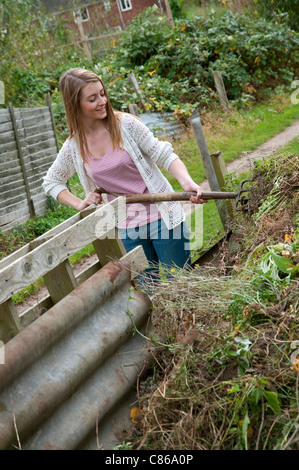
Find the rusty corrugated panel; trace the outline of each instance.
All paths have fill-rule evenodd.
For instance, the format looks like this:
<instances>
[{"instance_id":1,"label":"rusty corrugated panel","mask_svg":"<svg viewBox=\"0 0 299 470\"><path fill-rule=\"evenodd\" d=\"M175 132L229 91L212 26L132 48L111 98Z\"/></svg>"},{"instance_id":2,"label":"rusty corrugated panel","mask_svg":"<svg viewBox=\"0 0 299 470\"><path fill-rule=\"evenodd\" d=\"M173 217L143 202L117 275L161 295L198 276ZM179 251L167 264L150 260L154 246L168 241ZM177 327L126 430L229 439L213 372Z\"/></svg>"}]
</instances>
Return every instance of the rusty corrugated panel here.
<instances>
[{"instance_id":1,"label":"rusty corrugated panel","mask_svg":"<svg viewBox=\"0 0 299 470\"><path fill-rule=\"evenodd\" d=\"M113 445L113 435L117 443L118 427L112 429L113 422L109 427L109 416L116 413L136 384L136 380L149 354L149 343L138 333L133 334L133 321L138 330L143 331L148 321L150 301L144 294L132 289L129 269L121 263L110 262L5 345L5 364L0 365L0 449L8 449L17 444L16 429L19 436L22 448L35 450L96 448L100 445L107 449Z\"/></svg>"}]
</instances>

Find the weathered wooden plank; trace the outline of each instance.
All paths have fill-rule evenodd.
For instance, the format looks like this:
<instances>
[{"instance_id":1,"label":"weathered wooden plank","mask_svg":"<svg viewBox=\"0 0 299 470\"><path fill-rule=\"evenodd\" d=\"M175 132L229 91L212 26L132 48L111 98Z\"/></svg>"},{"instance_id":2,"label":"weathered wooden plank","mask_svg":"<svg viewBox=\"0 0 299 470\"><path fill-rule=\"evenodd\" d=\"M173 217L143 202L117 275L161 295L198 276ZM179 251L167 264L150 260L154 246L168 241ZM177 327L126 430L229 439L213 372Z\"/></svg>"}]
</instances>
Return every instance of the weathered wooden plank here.
<instances>
[{"instance_id":1,"label":"weathered wooden plank","mask_svg":"<svg viewBox=\"0 0 299 470\"><path fill-rule=\"evenodd\" d=\"M16 150L16 142L14 141L12 142L6 143L5 146L5 152L3 154L4 156L7 152L14 151ZM1 160L5 158L2 155L1 154L0 157Z\"/></svg>"},{"instance_id":2,"label":"weathered wooden plank","mask_svg":"<svg viewBox=\"0 0 299 470\"><path fill-rule=\"evenodd\" d=\"M34 125L32 125L24 127L24 132L25 138L29 137L33 135L40 135L44 132L51 132L53 135L53 130L51 121L46 121L41 123L40 121Z\"/></svg>"},{"instance_id":3,"label":"weathered wooden plank","mask_svg":"<svg viewBox=\"0 0 299 470\"><path fill-rule=\"evenodd\" d=\"M1 225L5 225L12 222L16 219L16 226L17 224L17 220L21 217L22 217L26 215L29 219L30 215L29 209L28 207L24 201L22 201L22 203L18 205L19 209L15 209L12 205L9 211L7 212L3 211L3 209L1 209L0 214L0 220ZM17 204L13 206L17 207Z\"/></svg>"},{"instance_id":4,"label":"weathered wooden plank","mask_svg":"<svg viewBox=\"0 0 299 470\"><path fill-rule=\"evenodd\" d=\"M33 183L36 179L37 174L41 180L43 176L45 176L48 169L51 163L47 162L41 163L43 164L39 164L36 162L32 161L27 167L27 171L29 182L31 177L32 179L31 183Z\"/></svg>"},{"instance_id":5,"label":"weathered wooden plank","mask_svg":"<svg viewBox=\"0 0 299 470\"><path fill-rule=\"evenodd\" d=\"M9 200L9 204L13 205L14 204L21 200L24 201L26 198L25 188L19 187L17 188L12 188L11 190L7 191L4 193L0 194L0 209L4 209L7 207L7 203Z\"/></svg>"},{"instance_id":6,"label":"weathered wooden plank","mask_svg":"<svg viewBox=\"0 0 299 470\"><path fill-rule=\"evenodd\" d=\"M42 121L47 121L50 119L50 115L48 107L42 107L38 108L37 107L33 108L14 108L15 112L16 119L19 125L22 127L22 122L26 123L26 125L30 125L35 122Z\"/></svg>"},{"instance_id":7,"label":"weathered wooden plank","mask_svg":"<svg viewBox=\"0 0 299 470\"><path fill-rule=\"evenodd\" d=\"M34 159L34 161L42 161L45 159L50 159L50 158L54 160L56 158L57 154L56 147L54 146L50 146L45 149L39 150L38 150L32 153L25 155L25 158Z\"/></svg>"},{"instance_id":8,"label":"weathered wooden plank","mask_svg":"<svg viewBox=\"0 0 299 470\"><path fill-rule=\"evenodd\" d=\"M16 160L17 161L19 162L17 153L16 144L13 149L12 147L9 151L6 146L2 154L1 152L0 155L1 168L6 168L15 164Z\"/></svg>"},{"instance_id":9,"label":"weathered wooden plank","mask_svg":"<svg viewBox=\"0 0 299 470\"><path fill-rule=\"evenodd\" d=\"M0 134L0 143L1 145L5 145L11 143L11 142L15 142L15 138L13 130L11 131L11 130Z\"/></svg>"},{"instance_id":10,"label":"weathered wooden plank","mask_svg":"<svg viewBox=\"0 0 299 470\"><path fill-rule=\"evenodd\" d=\"M38 187L42 190L40 191L43 192L42 187L43 175L39 175L33 174L29 179L30 188L33 190L34 188ZM24 187L24 180L22 179L17 179L13 182L9 181L2 185L3 192L11 190L13 186L19 187Z\"/></svg>"},{"instance_id":11,"label":"weathered wooden plank","mask_svg":"<svg viewBox=\"0 0 299 470\"><path fill-rule=\"evenodd\" d=\"M4 133L13 131L12 125L11 121L7 121L9 122L5 122L1 124L0 125L0 134L4 134Z\"/></svg>"},{"instance_id":12,"label":"weathered wooden plank","mask_svg":"<svg viewBox=\"0 0 299 470\"><path fill-rule=\"evenodd\" d=\"M6 215L12 214L12 217L14 217L13 213L17 210L18 207L22 209L20 213L22 217L26 211L24 211L25 206L27 202L25 190L17 195L9 197L9 202L10 206L8 206L5 200L0 200L0 213L1 221L4 221L3 216ZM43 192L38 193L32 195L33 200L36 207L36 214L43 214L46 208L47 204L47 199Z\"/></svg>"},{"instance_id":13,"label":"weathered wooden plank","mask_svg":"<svg viewBox=\"0 0 299 470\"><path fill-rule=\"evenodd\" d=\"M23 288L27 286L46 273L57 266L63 261L99 237L105 238L110 231L120 222L126 218L126 210L124 198L118 198L113 201L98 208L95 212L91 214L45 243L23 257L9 265L0 272L0 304L6 300Z\"/></svg>"},{"instance_id":14,"label":"weathered wooden plank","mask_svg":"<svg viewBox=\"0 0 299 470\"><path fill-rule=\"evenodd\" d=\"M54 304L58 303L62 299L71 292L72 292L77 285L77 283L73 272L68 259L66 259L56 267L52 270L47 273L45 273L43 277L45 282L51 298Z\"/></svg>"},{"instance_id":15,"label":"weathered wooden plank","mask_svg":"<svg viewBox=\"0 0 299 470\"><path fill-rule=\"evenodd\" d=\"M11 299L10 299L0 305L0 340L5 343L6 343L21 330L21 325L18 316L16 308Z\"/></svg>"},{"instance_id":16,"label":"weathered wooden plank","mask_svg":"<svg viewBox=\"0 0 299 470\"><path fill-rule=\"evenodd\" d=\"M17 226L23 224L28 220L30 216L28 215L24 215L22 216L21 216L16 219L15 218L10 222L3 225L2 224L0 219L0 230L4 233L8 233Z\"/></svg>"},{"instance_id":17,"label":"weathered wooden plank","mask_svg":"<svg viewBox=\"0 0 299 470\"><path fill-rule=\"evenodd\" d=\"M20 135L20 142L23 147L28 146L26 145L32 146L35 144L54 138L53 133L53 131L46 131L39 134L36 134L24 137L25 136Z\"/></svg>"},{"instance_id":18,"label":"weathered wooden plank","mask_svg":"<svg viewBox=\"0 0 299 470\"><path fill-rule=\"evenodd\" d=\"M24 153L25 156L29 154L30 155L31 155L39 151L45 150L49 148L49 147L54 148L55 146L55 141L54 137L52 137L47 140L43 140L34 144L27 144L26 142L26 147Z\"/></svg>"},{"instance_id":19,"label":"weathered wooden plank","mask_svg":"<svg viewBox=\"0 0 299 470\"><path fill-rule=\"evenodd\" d=\"M14 262L18 260L34 249L38 246L40 246L43 242L47 241L65 230L81 220L80 212L79 212L63 222L50 230L49 230L44 234L37 238L32 242L26 245L0 261L0 272L6 267Z\"/></svg>"},{"instance_id":20,"label":"weathered wooden plank","mask_svg":"<svg viewBox=\"0 0 299 470\"><path fill-rule=\"evenodd\" d=\"M13 217L14 212L16 216L21 216L29 210L27 201L26 194L22 197L17 197L9 199L5 205L5 201L1 201L0 206L0 217L1 223L5 224L8 216L9 219L10 213ZM35 194L32 194L32 198L36 202L42 202L42 207L46 202L46 196L43 191L36 191ZM38 214L38 206L36 210Z\"/></svg>"},{"instance_id":21,"label":"weathered wooden plank","mask_svg":"<svg viewBox=\"0 0 299 470\"><path fill-rule=\"evenodd\" d=\"M9 109L0 109L0 124L6 123L7 122L11 122L10 114L8 110Z\"/></svg>"},{"instance_id":22,"label":"weathered wooden plank","mask_svg":"<svg viewBox=\"0 0 299 470\"><path fill-rule=\"evenodd\" d=\"M38 318L53 306L52 298L48 295L40 301L38 302L34 305L30 307L19 315L19 319L21 326L22 329L26 328L26 327Z\"/></svg>"},{"instance_id":23,"label":"weathered wooden plank","mask_svg":"<svg viewBox=\"0 0 299 470\"><path fill-rule=\"evenodd\" d=\"M22 175L21 168L16 166L15 168L11 168L3 171L1 171L1 175L0 179L1 185L1 192L3 196L7 190L8 192L10 189L9 187L5 186L5 190L3 185L11 185L12 187L16 187L16 181L20 180L22 179Z\"/></svg>"},{"instance_id":24,"label":"weathered wooden plank","mask_svg":"<svg viewBox=\"0 0 299 470\"><path fill-rule=\"evenodd\" d=\"M3 184L1 188L3 191L3 192L7 191L11 189L12 183L10 182ZM23 179L16 179L15 183L14 181L15 186L19 186L23 187L24 186L24 182Z\"/></svg>"},{"instance_id":25,"label":"weathered wooden plank","mask_svg":"<svg viewBox=\"0 0 299 470\"><path fill-rule=\"evenodd\" d=\"M23 117L35 115L39 116L44 114L48 116L49 112L48 106L39 106L41 107L29 108L15 108L16 116L18 112L22 117Z\"/></svg>"}]
</instances>

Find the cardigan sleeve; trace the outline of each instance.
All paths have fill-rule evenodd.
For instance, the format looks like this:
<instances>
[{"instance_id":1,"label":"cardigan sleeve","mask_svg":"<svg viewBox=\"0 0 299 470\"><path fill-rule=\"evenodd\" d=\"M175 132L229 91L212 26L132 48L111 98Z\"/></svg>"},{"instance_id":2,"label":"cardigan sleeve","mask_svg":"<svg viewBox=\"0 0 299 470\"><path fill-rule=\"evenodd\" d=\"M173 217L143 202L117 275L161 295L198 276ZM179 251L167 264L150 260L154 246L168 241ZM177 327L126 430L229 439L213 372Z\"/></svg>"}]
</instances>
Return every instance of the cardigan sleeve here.
<instances>
[{"instance_id":1,"label":"cardigan sleeve","mask_svg":"<svg viewBox=\"0 0 299 470\"><path fill-rule=\"evenodd\" d=\"M63 145L51 167L49 168L45 177L42 185L46 194L51 196L56 200L58 195L62 190L67 189L67 183L68 179L74 175L76 171L72 155L71 141L68 139Z\"/></svg>"},{"instance_id":2,"label":"cardigan sleeve","mask_svg":"<svg viewBox=\"0 0 299 470\"><path fill-rule=\"evenodd\" d=\"M141 120L133 115L126 114L123 121L129 133L144 155L148 157L159 166L161 166L168 170L171 163L180 156L174 153L174 150L170 142L159 140Z\"/></svg>"}]
</instances>

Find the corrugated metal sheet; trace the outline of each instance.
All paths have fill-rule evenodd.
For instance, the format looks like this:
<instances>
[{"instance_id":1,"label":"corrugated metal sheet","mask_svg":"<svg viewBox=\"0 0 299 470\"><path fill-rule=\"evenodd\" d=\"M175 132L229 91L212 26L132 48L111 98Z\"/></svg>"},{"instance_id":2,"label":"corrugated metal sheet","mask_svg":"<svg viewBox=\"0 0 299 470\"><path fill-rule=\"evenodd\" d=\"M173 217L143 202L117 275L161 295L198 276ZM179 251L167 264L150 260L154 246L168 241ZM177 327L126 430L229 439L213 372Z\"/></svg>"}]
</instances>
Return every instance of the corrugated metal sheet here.
<instances>
[{"instance_id":1,"label":"corrugated metal sheet","mask_svg":"<svg viewBox=\"0 0 299 470\"><path fill-rule=\"evenodd\" d=\"M128 422L130 410L136 403L126 401L134 389L137 378L149 356L150 346L144 338L133 329L144 331L148 322L150 302L146 296L132 288L130 270L120 262L114 261L106 265L5 345L5 364L0 365L0 449L11 449L13 445L18 446L17 434L23 449L41 450L56 449L110 449L117 444L123 425L123 415Z\"/></svg>"},{"instance_id":2,"label":"corrugated metal sheet","mask_svg":"<svg viewBox=\"0 0 299 470\"><path fill-rule=\"evenodd\" d=\"M170 137L174 139L178 139L183 135L185 131L183 127L174 117L171 113L143 113L139 115L140 118L155 135L158 136Z\"/></svg>"}]
</instances>

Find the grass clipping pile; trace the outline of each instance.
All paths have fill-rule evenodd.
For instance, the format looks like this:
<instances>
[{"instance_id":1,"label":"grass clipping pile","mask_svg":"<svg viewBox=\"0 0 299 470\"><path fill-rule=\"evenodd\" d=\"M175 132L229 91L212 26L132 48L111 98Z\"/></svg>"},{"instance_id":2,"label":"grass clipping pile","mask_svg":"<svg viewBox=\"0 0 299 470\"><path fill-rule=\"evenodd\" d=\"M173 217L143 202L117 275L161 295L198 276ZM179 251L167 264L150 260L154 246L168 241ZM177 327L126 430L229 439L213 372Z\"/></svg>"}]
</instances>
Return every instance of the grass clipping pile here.
<instances>
[{"instance_id":1,"label":"grass clipping pile","mask_svg":"<svg viewBox=\"0 0 299 470\"><path fill-rule=\"evenodd\" d=\"M211 266L198 267L190 271L180 270L172 272L173 280L165 284L152 296L156 351L150 375L139 384L140 413L137 434L132 445L134 449L199 450L262 449L299 449L299 393L298 389L299 365L298 260L299 249L298 216L298 155L278 154L254 165L248 215L239 215L234 231L239 248L229 255L230 249L223 249L222 264L217 270Z\"/></svg>"}]
</instances>

